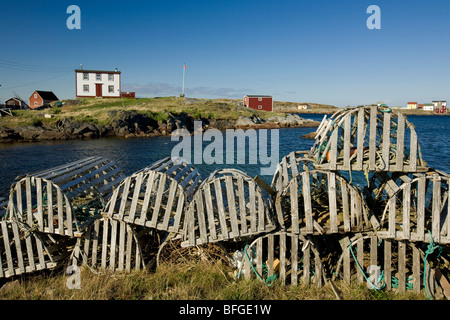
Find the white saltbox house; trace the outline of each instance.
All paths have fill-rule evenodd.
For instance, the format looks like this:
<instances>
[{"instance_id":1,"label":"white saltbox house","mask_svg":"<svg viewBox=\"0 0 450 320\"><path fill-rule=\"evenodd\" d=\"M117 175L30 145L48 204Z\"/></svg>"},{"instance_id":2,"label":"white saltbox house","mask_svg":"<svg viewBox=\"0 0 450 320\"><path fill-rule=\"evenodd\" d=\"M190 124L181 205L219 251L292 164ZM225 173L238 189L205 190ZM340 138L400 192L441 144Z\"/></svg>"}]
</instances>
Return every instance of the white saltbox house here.
<instances>
[{"instance_id":1,"label":"white saltbox house","mask_svg":"<svg viewBox=\"0 0 450 320\"><path fill-rule=\"evenodd\" d=\"M75 69L76 97L79 98L90 98L94 97L105 98L119 98L121 93L121 72L116 69L113 71L85 70L81 68L76 70Z\"/></svg>"}]
</instances>

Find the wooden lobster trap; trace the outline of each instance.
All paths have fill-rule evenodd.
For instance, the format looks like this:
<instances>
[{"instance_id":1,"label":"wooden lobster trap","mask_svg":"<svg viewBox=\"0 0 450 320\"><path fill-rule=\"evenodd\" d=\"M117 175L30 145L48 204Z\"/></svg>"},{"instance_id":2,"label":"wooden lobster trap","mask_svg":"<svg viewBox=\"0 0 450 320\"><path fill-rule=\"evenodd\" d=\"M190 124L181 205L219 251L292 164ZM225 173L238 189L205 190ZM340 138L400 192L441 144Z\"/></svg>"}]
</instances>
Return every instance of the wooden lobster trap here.
<instances>
[{"instance_id":1,"label":"wooden lobster trap","mask_svg":"<svg viewBox=\"0 0 450 320\"><path fill-rule=\"evenodd\" d=\"M338 173L315 169L314 170L301 172L290 180L289 184L284 188L282 192L278 193L275 201L275 205L278 221L282 229L297 234L331 234L336 233L361 231L371 229L369 215L370 213L363 196L361 192Z\"/></svg>"},{"instance_id":2,"label":"wooden lobster trap","mask_svg":"<svg viewBox=\"0 0 450 320\"><path fill-rule=\"evenodd\" d=\"M40 232L71 236L80 236L82 232L84 223L101 210L105 202L110 196L113 190L122 179L121 171L113 161L99 157L90 157L82 160L21 177L11 186L6 218L20 221L27 224L31 227L37 226L36 230Z\"/></svg>"},{"instance_id":3,"label":"wooden lobster trap","mask_svg":"<svg viewBox=\"0 0 450 320\"><path fill-rule=\"evenodd\" d=\"M156 260L156 253L159 246L159 236L156 231L149 228L129 224L125 222L104 217L92 221L83 236L77 239L76 245L72 254L72 265L78 265L83 264L93 269L101 269L105 270L116 271L146 270L152 267Z\"/></svg>"},{"instance_id":4,"label":"wooden lobster trap","mask_svg":"<svg viewBox=\"0 0 450 320\"><path fill-rule=\"evenodd\" d=\"M5 278L57 267L69 256L74 244L73 240L67 237L51 236L47 234L35 232L25 224L19 221L6 221L0 221L0 278Z\"/></svg>"},{"instance_id":5,"label":"wooden lobster trap","mask_svg":"<svg viewBox=\"0 0 450 320\"><path fill-rule=\"evenodd\" d=\"M404 292L407 290L412 290L417 293L424 289L430 297L436 295L440 289L437 275L441 273L439 266L435 258L438 254L427 254L427 248L426 244L419 242L416 243L405 240L382 239L377 237L376 233L372 232L366 233L359 233L351 237L347 236L340 241L342 252L333 274L333 280L341 279L349 283L367 284L368 288L378 290L385 289L389 290L394 289Z\"/></svg>"},{"instance_id":6,"label":"wooden lobster trap","mask_svg":"<svg viewBox=\"0 0 450 320\"><path fill-rule=\"evenodd\" d=\"M427 166L422 157L415 129L413 125L406 120L405 116L398 112L392 111L388 107L372 105L341 110L332 115L329 119L325 119L317 132L315 143L311 150L311 156L315 157L315 168L334 170L385 171L396 172L427 172Z\"/></svg>"},{"instance_id":7,"label":"wooden lobster trap","mask_svg":"<svg viewBox=\"0 0 450 320\"><path fill-rule=\"evenodd\" d=\"M271 200L251 177L236 169L224 169L213 172L199 187L187 209L182 246L192 246L207 243L237 239L271 231L277 227L272 215Z\"/></svg>"},{"instance_id":8,"label":"wooden lobster trap","mask_svg":"<svg viewBox=\"0 0 450 320\"><path fill-rule=\"evenodd\" d=\"M443 244L450 244L449 176L443 172L431 171L427 173L405 174L395 173L391 174L381 173L374 175L369 186L367 201L378 210L374 211L377 218L375 226L378 236L384 238L404 240L432 242Z\"/></svg>"},{"instance_id":9,"label":"wooden lobster trap","mask_svg":"<svg viewBox=\"0 0 450 320\"><path fill-rule=\"evenodd\" d=\"M200 173L192 165L181 159L175 159L165 158L135 173L123 180L116 189L102 214L113 219L133 224L170 232L180 233L183 226L186 202L192 197L192 193L196 191L201 179Z\"/></svg>"},{"instance_id":10,"label":"wooden lobster trap","mask_svg":"<svg viewBox=\"0 0 450 320\"><path fill-rule=\"evenodd\" d=\"M247 279L254 275L260 280L270 285L275 281L279 281L283 284L297 285L299 283L308 284L314 284L318 287L322 287L326 280L319 252L316 248L313 240L297 234L287 233L283 231L269 233L262 236L253 241L250 245L245 247L244 252L244 261L243 268L244 274Z\"/></svg>"},{"instance_id":11,"label":"wooden lobster trap","mask_svg":"<svg viewBox=\"0 0 450 320\"><path fill-rule=\"evenodd\" d=\"M282 158L281 162L277 166L277 168L273 176L271 184L271 188L276 192L282 192L287 186L291 180L301 172L310 170L314 169L313 164L314 160L308 156L309 151L293 151L289 153L289 154Z\"/></svg>"}]
</instances>

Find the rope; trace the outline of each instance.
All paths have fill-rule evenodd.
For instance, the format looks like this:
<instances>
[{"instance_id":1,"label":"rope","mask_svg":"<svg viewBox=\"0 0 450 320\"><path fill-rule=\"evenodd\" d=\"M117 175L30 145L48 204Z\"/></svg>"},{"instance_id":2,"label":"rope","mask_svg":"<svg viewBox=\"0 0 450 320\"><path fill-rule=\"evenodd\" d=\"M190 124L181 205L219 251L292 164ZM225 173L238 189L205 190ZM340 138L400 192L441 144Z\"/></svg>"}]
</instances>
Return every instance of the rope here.
<instances>
[{"instance_id":1,"label":"rope","mask_svg":"<svg viewBox=\"0 0 450 320\"><path fill-rule=\"evenodd\" d=\"M355 262L359 270L360 271L367 282L368 283L376 290L380 290L384 288L385 284L384 282L383 285L379 287L375 286L366 275L364 271L357 260L357 259L352 248L353 243L351 241L349 248ZM379 278L379 280L382 280L384 277L384 271L383 271Z\"/></svg>"},{"instance_id":2,"label":"rope","mask_svg":"<svg viewBox=\"0 0 450 320\"><path fill-rule=\"evenodd\" d=\"M269 287L275 282L277 278L276 274L273 275L264 280L261 276L257 271L250 259L247 252L249 245L246 245L244 249L245 257L246 257L248 262L252 269L255 274L260 281L263 282ZM267 267L264 263L263 266L263 267L267 274L267 271L268 273Z\"/></svg>"},{"instance_id":3,"label":"rope","mask_svg":"<svg viewBox=\"0 0 450 320\"><path fill-rule=\"evenodd\" d=\"M426 278L426 273L427 259L428 255L433 253L436 249L440 249L440 251L438 257L439 257L442 251L442 248L434 243L434 240L430 231L429 229L428 231L430 235L431 239L431 240L427 247L427 248L424 260L424 264L423 279L425 290L430 301L432 298L429 293L428 290Z\"/></svg>"}]
</instances>

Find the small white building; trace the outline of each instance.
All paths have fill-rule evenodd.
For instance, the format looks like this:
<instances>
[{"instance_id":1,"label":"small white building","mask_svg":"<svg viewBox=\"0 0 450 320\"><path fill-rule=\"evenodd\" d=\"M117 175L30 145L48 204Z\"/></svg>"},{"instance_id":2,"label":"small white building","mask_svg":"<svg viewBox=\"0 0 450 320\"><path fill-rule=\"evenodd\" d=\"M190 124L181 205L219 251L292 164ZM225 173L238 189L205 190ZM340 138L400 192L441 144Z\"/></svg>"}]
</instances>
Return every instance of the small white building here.
<instances>
[{"instance_id":1,"label":"small white building","mask_svg":"<svg viewBox=\"0 0 450 320\"><path fill-rule=\"evenodd\" d=\"M416 102L407 102L407 109L417 109L418 107L418 103Z\"/></svg>"},{"instance_id":2,"label":"small white building","mask_svg":"<svg viewBox=\"0 0 450 320\"><path fill-rule=\"evenodd\" d=\"M434 111L434 106L435 105L431 104L427 103L429 104L423 104L423 110L426 111Z\"/></svg>"},{"instance_id":3,"label":"small white building","mask_svg":"<svg viewBox=\"0 0 450 320\"><path fill-rule=\"evenodd\" d=\"M303 110L310 109L310 105L308 104L301 104L299 105L298 106L298 110Z\"/></svg>"},{"instance_id":4,"label":"small white building","mask_svg":"<svg viewBox=\"0 0 450 320\"><path fill-rule=\"evenodd\" d=\"M84 70L82 68L75 70L76 96L78 98L100 97L107 98L119 98L121 91L121 72L116 69L114 71Z\"/></svg>"}]
</instances>

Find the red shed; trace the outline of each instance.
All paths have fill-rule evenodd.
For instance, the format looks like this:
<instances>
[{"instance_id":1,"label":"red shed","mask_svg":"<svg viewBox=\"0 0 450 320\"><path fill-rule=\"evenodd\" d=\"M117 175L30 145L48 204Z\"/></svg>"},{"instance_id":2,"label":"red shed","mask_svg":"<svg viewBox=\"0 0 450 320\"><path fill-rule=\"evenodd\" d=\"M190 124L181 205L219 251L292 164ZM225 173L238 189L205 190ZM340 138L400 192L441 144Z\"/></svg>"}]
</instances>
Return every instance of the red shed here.
<instances>
[{"instance_id":1,"label":"red shed","mask_svg":"<svg viewBox=\"0 0 450 320\"><path fill-rule=\"evenodd\" d=\"M271 111L273 110L273 100L272 96L264 95L248 95L244 96L244 106L250 108L258 110Z\"/></svg>"},{"instance_id":2,"label":"red shed","mask_svg":"<svg viewBox=\"0 0 450 320\"><path fill-rule=\"evenodd\" d=\"M35 90L29 99L29 106L32 110L33 109L48 105L52 102L57 101L59 100L52 91L47 91Z\"/></svg>"}]
</instances>

